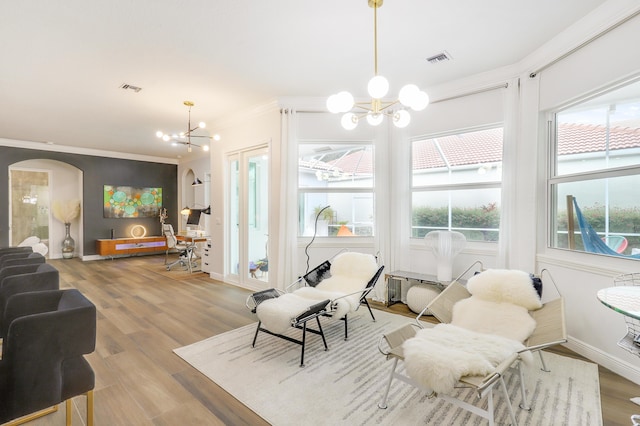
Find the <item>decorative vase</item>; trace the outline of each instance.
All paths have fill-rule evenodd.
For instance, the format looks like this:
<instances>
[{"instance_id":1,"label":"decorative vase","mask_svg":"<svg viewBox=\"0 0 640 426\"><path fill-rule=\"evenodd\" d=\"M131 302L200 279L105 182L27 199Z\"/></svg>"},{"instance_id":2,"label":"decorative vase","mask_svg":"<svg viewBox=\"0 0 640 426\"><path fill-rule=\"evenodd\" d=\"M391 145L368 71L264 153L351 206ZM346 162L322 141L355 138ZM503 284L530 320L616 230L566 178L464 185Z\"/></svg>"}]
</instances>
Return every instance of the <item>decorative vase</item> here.
<instances>
[{"instance_id":1,"label":"decorative vase","mask_svg":"<svg viewBox=\"0 0 640 426\"><path fill-rule=\"evenodd\" d=\"M69 259L73 258L74 253L75 249L75 243L74 239L70 235L70 223L65 223L65 237L62 242L62 257L65 259Z\"/></svg>"}]
</instances>

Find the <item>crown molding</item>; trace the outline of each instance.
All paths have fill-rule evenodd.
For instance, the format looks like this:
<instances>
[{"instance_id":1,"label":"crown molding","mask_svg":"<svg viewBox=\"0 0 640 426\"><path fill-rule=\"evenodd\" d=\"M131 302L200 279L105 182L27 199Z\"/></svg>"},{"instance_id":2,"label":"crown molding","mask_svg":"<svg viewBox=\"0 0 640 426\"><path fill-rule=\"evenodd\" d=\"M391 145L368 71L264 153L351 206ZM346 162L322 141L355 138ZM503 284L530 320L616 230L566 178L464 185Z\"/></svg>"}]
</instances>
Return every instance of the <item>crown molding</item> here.
<instances>
[{"instance_id":1,"label":"crown molding","mask_svg":"<svg viewBox=\"0 0 640 426\"><path fill-rule=\"evenodd\" d=\"M34 150L56 152L103 157L158 163L179 165L179 160L160 157L125 153L94 149L40 142L24 141L4 138L0 138L0 146L4 146Z\"/></svg>"}]
</instances>

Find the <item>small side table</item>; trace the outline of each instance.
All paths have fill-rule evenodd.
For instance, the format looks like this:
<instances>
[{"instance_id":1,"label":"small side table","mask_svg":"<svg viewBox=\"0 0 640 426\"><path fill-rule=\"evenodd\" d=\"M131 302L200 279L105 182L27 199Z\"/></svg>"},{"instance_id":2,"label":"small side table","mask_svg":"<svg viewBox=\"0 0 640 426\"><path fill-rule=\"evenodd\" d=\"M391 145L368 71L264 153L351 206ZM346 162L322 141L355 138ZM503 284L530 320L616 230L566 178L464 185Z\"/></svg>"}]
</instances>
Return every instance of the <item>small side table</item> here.
<instances>
[{"instance_id":1,"label":"small side table","mask_svg":"<svg viewBox=\"0 0 640 426\"><path fill-rule=\"evenodd\" d=\"M601 289L597 293L597 297L602 304L623 315L632 321L627 321L627 333L618 343L617 345L635 355L640 356L640 329L638 328L636 320L640 320L640 286L628 285L630 286L618 286ZM640 397L634 397L629 399L636 404L640 406Z\"/></svg>"}]
</instances>

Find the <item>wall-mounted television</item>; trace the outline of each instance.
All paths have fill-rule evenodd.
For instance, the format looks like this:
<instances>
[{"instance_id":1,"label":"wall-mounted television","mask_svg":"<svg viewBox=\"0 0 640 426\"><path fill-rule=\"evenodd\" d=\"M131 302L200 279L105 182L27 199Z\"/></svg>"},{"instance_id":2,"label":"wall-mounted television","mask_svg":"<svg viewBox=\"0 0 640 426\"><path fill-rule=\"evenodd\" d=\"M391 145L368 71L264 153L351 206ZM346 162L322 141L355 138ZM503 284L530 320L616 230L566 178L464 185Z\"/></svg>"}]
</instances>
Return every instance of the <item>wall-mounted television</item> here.
<instances>
[{"instance_id":1,"label":"wall-mounted television","mask_svg":"<svg viewBox=\"0 0 640 426\"><path fill-rule=\"evenodd\" d=\"M108 185L104 185L103 210L105 218L138 218L159 216L162 205L162 188L143 188L127 186Z\"/></svg>"}]
</instances>

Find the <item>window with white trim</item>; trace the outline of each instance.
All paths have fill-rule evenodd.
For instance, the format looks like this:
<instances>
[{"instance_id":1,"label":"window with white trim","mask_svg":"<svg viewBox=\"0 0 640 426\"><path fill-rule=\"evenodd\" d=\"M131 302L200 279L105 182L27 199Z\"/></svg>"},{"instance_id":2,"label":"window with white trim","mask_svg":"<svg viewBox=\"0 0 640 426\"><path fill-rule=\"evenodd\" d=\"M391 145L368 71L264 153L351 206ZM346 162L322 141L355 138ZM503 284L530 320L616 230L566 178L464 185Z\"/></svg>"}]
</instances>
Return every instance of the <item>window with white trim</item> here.
<instances>
[{"instance_id":1,"label":"window with white trim","mask_svg":"<svg viewBox=\"0 0 640 426\"><path fill-rule=\"evenodd\" d=\"M369 141L308 141L298 141L298 205L299 213L298 236L335 236L339 237L352 236L372 236L374 231L374 156L373 143Z\"/></svg>"},{"instance_id":2,"label":"window with white trim","mask_svg":"<svg viewBox=\"0 0 640 426\"><path fill-rule=\"evenodd\" d=\"M423 238L428 232L436 230L451 230L463 233L468 241L497 241L499 232L502 168L503 127L491 127L456 133L433 135L413 141L411 149L412 161L412 205L411 238Z\"/></svg>"},{"instance_id":3,"label":"window with white trim","mask_svg":"<svg viewBox=\"0 0 640 426\"><path fill-rule=\"evenodd\" d=\"M636 80L553 113L550 170L548 182L550 199L550 246L593 253L631 258L640 258L640 81Z\"/></svg>"}]
</instances>

